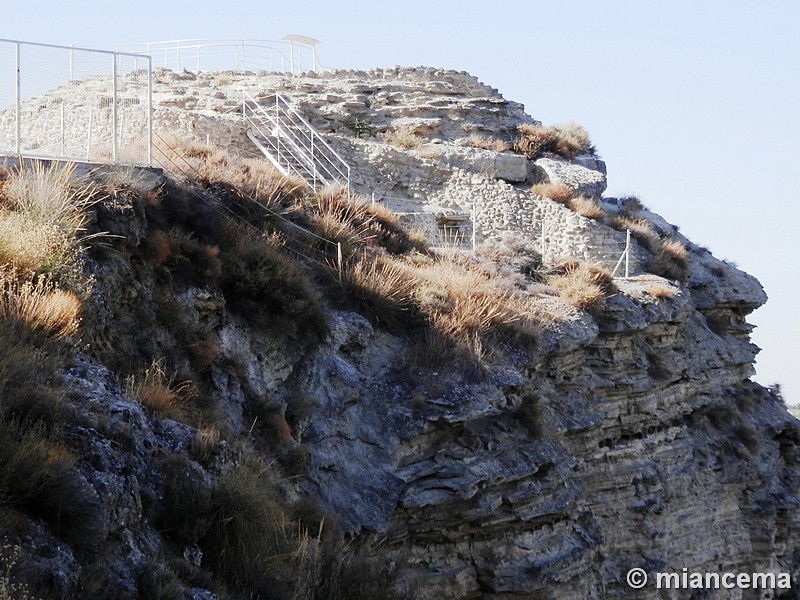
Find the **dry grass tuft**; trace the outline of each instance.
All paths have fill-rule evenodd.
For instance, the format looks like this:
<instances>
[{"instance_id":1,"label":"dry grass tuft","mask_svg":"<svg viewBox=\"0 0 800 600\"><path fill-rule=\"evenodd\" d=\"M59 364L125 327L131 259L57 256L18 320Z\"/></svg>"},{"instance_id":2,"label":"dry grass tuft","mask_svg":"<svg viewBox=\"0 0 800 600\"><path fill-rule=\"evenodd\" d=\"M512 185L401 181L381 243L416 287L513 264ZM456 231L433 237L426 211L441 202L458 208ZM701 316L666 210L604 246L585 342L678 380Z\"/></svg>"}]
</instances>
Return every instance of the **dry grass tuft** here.
<instances>
[{"instance_id":1,"label":"dry grass tuft","mask_svg":"<svg viewBox=\"0 0 800 600\"><path fill-rule=\"evenodd\" d=\"M76 166L72 163L57 163L49 167L38 161L34 161L29 168L22 166L12 171L9 177L4 181L0 192L3 198L2 204L8 208L27 217L35 223L55 224L70 234L83 230L87 220L86 210L100 200L94 197L92 184L79 184L74 173Z\"/></svg>"},{"instance_id":2,"label":"dry grass tuft","mask_svg":"<svg viewBox=\"0 0 800 600\"><path fill-rule=\"evenodd\" d=\"M661 240L652 257L649 264L649 270L658 275L681 282L685 282L688 278L689 256L688 250L679 240L673 239L666 239Z\"/></svg>"},{"instance_id":3,"label":"dry grass tuft","mask_svg":"<svg viewBox=\"0 0 800 600\"><path fill-rule=\"evenodd\" d=\"M60 289L40 278L36 283L30 282L20 283L7 273L0 273L0 318L16 320L24 323L33 330L39 330L54 338L60 338L77 333L81 307L79 299L72 293Z\"/></svg>"},{"instance_id":4,"label":"dry grass tuft","mask_svg":"<svg viewBox=\"0 0 800 600\"><path fill-rule=\"evenodd\" d=\"M176 382L176 373L168 375L163 360L154 360L151 365L140 374L129 376L126 381L126 393L148 409L151 413L178 421L184 420L193 412L190 402L198 394L194 385L191 381Z\"/></svg>"},{"instance_id":5,"label":"dry grass tuft","mask_svg":"<svg viewBox=\"0 0 800 600\"><path fill-rule=\"evenodd\" d=\"M523 124L516 127L520 135L514 145L514 150L530 159L534 159L547 152L553 153L570 160L579 154L594 152L588 134L584 128L573 123L546 127L539 124Z\"/></svg>"},{"instance_id":6,"label":"dry grass tuft","mask_svg":"<svg viewBox=\"0 0 800 600\"><path fill-rule=\"evenodd\" d=\"M414 132L412 128L407 126L400 126L383 133L382 137L386 143L405 149L411 149L419 147L422 143L422 138Z\"/></svg>"},{"instance_id":7,"label":"dry grass tuft","mask_svg":"<svg viewBox=\"0 0 800 600\"><path fill-rule=\"evenodd\" d=\"M548 283L558 290L560 297L572 306L581 311L593 313L601 312L605 307L607 298L615 291L611 274L601 266L583 262L569 261L557 267L551 275L547 277Z\"/></svg>"},{"instance_id":8,"label":"dry grass tuft","mask_svg":"<svg viewBox=\"0 0 800 600\"><path fill-rule=\"evenodd\" d=\"M570 201L568 206L576 213L587 218L597 220L602 220L607 216L605 211L596 200L583 196L578 196Z\"/></svg>"},{"instance_id":9,"label":"dry grass tuft","mask_svg":"<svg viewBox=\"0 0 800 600\"><path fill-rule=\"evenodd\" d=\"M643 218L634 218L618 215L609 220L609 225L616 229L621 231L630 230L633 237L646 249L652 252L656 251L661 243L660 237L651 223L647 220Z\"/></svg>"},{"instance_id":10,"label":"dry grass tuft","mask_svg":"<svg viewBox=\"0 0 800 600\"><path fill-rule=\"evenodd\" d=\"M0 261L14 265L16 269L26 272L30 275L41 273L55 273L65 270L77 262L81 245L93 236L83 235L88 219L88 209L101 199L95 192L93 184L80 184L74 174L74 165L69 162L48 167L35 160L29 167L21 166L10 171L0 185Z\"/></svg>"},{"instance_id":11,"label":"dry grass tuft","mask_svg":"<svg viewBox=\"0 0 800 600\"><path fill-rule=\"evenodd\" d=\"M467 139L467 145L471 147L499 152L506 152L511 148L510 144L502 140L478 133L472 133Z\"/></svg>"},{"instance_id":12,"label":"dry grass tuft","mask_svg":"<svg viewBox=\"0 0 800 600\"><path fill-rule=\"evenodd\" d=\"M220 441L220 431L214 427L206 425L199 428L196 432L190 444L189 449L190 454L198 460L204 461L211 457L216 449Z\"/></svg>"},{"instance_id":13,"label":"dry grass tuft","mask_svg":"<svg viewBox=\"0 0 800 600\"><path fill-rule=\"evenodd\" d=\"M660 299L673 299L676 295L676 289L664 283L655 283L648 286L644 291L653 298Z\"/></svg>"},{"instance_id":14,"label":"dry grass tuft","mask_svg":"<svg viewBox=\"0 0 800 600\"><path fill-rule=\"evenodd\" d=\"M531 193L550 199L564 205L569 206L570 202L576 197L576 192L566 185L562 183L539 183L534 185L530 189Z\"/></svg>"},{"instance_id":15,"label":"dry grass tuft","mask_svg":"<svg viewBox=\"0 0 800 600\"><path fill-rule=\"evenodd\" d=\"M416 287L417 283L407 268L396 262L388 260L376 260L372 261L358 261L351 265L347 265L342 274L342 285L346 295L352 299L359 309L375 322L394 327L404 324L420 323L421 319L415 299Z\"/></svg>"}]
</instances>

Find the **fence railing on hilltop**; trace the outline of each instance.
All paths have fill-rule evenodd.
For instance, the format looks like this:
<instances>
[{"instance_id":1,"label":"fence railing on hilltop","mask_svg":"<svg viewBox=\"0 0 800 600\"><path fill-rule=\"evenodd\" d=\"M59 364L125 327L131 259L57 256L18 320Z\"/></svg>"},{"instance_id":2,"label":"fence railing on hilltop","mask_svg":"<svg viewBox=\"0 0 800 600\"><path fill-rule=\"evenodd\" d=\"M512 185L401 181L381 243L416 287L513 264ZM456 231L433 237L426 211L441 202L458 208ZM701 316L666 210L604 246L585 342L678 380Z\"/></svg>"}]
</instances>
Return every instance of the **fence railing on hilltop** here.
<instances>
[{"instance_id":1,"label":"fence railing on hilltop","mask_svg":"<svg viewBox=\"0 0 800 600\"><path fill-rule=\"evenodd\" d=\"M23 155L27 157L124 164L150 164L152 143L152 71L150 57L137 54L0 39L0 154Z\"/></svg>"},{"instance_id":2,"label":"fence railing on hilltop","mask_svg":"<svg viewBox=\"0 0 800 600\"><path fill-rule=\"evenodd\" d=\"M263 71L293 73L322 70L318 57L316 47L320 42L307 36L288 34L279 40L241 39L186 39L136 44L117 45L114 49L152 56L154 68L163 68L178 71L185 70L197 72L227 70L240 71Z\"/></svg>"}]
</instances>

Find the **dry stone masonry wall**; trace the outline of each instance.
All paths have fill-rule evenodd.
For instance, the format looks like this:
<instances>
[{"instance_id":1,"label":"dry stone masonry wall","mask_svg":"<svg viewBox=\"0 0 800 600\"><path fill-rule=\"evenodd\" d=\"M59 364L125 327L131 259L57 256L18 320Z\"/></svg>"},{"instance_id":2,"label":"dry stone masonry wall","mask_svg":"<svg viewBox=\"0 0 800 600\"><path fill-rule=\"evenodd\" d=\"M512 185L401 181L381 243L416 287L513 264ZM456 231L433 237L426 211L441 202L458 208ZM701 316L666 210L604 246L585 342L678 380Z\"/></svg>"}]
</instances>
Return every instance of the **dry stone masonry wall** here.
<instances>
[{"instance_id":1,"label":"dry stone masonry wall","mask_svg":"<svg viewBox=\"0 0 800 600\"><path fill-rule=\"evenodd\" d=\"M571 162L555 156L532 161L510 151L500 152L469 146L470 135L483 135L511 144L518 124L534 122L521 105L504 99L498 92L467 73L436 68L399 68L362 71L342 70L294 75L263 72L241 73L226 72L202 73L155 70L153 90L154 128L160 135L219 145L241 155L260 156L248 138L242 114L242 91L262 100L277 91L317 127L351 166L353 191L376 198L414 223L428 238L435 238L443 222L460 222L464 240L470 240L474 228L476 242L499 238L511 232L541 241L543 230L547 258L574 257L596 260L612 267L624 249L624 235L529 192L532 181L561 182L586 195L599 197L605 189L605 164L588 155ZM41 148L60 148L62 135L61 106L65 107L64 137L72 144L87 145L87 108L110 98L110 80L99 78L60 88L43 99L25 101L24 111L34 111L44 103L59 107L56 113L28 121L22 137L39 139ZM147 114L136 99L119 106L119 121L129 131L144 130ZM399 129L411 132L418 137L419 146L405 149L387 143L383 134ZM13 109L0 113L3 135L12 135ZM95 125L94 143L106 148L110 143ZM631 259L634 270L642 267L643 254L637 247Z\"/></svg>"}]
</instances>

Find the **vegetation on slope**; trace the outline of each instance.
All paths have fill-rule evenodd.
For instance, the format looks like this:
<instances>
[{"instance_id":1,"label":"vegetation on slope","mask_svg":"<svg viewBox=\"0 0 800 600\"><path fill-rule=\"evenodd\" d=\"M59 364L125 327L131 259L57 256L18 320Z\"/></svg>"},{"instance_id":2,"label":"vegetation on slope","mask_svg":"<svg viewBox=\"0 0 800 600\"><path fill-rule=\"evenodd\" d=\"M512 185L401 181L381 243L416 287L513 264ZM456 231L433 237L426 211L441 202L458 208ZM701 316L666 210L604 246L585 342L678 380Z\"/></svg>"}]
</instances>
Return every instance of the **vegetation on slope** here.
<instances>
[{"instance_id":1,"label":"vegetation on slope","mask_svg":"<svg viewBox=\"0 0 800 600\"><path fill-rule=\"evenodd\" d=\"M221 360L219 332L189 307L186 298L201 293L209 314L225 310L244 327L276 340L301 356L325 341L331 307L360 311L377 325L412 339L419 362L458 361L478 372L516 345L534 344L542 326L571 315L567 306L598 312L613 289L606 275L594 268L571 263L546 272L530 248L509 242L485 248L477 255L429 252L420 237L405 230L391 213L334 189L314 194L255 161L235 159L216 149L176 145L170 161L181 164L181 184L122 169L107 169L79 177L71 166L41 166L4 172L0 189L0 228L4 233L0 279L0 435L0 537L18 546L30 521L42 523L53 538L68 545L83 570L78 596L111 598L170 597L186 587L206 587L228 598L395 598L392 571L342 545L334 522L305 501L289 501L287 475L303 473L303 455L282 412L263 397L245 388L245 415L251 424L245 437L227 415L213 389L221 372L234 379L241 365ZM142 486L144 517L161 536L162 554L136 564L136 590L117 589L111 558L97 551L108 542L108 508L87 476L89 462L76 432L90 429L124 447L132 443L107 415L88 412L63 384L62 375L83 353L113 370L128 399L141 403L151 427L164 432L164 423L179 423L193 431L190 443L151 458ZM25 578L30 566L23 555L8 575L47 594L47 584ZM193 562L183 555L196 547L202 559ZM560 294L564 301L555 310L551 301Z\"/></svg>"}]
</instances>

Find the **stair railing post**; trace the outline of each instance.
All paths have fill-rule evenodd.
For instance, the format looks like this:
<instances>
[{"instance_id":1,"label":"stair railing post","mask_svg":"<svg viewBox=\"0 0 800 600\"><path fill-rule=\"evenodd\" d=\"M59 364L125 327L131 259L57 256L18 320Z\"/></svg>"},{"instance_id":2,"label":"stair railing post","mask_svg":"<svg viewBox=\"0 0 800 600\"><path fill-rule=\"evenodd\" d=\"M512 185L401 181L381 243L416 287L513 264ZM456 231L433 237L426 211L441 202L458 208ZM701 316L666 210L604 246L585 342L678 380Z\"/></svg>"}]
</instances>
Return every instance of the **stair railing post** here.
<instances>
[{"instance_id":1,"label":"stair railing post","mask_svg":"<svg viewBox=\"0 0 800 600\"><path fill-rule=\"evenodd\" d=\"M629 278L629 266L630 260L629 262L630 252L630 244L631 234L630 229L626 229L626 236L625 259L625 279Z\"/></svg>"},{"instance_id":2,"label":"stair railing post","mask_svg":"<svg viewBox=\"0 0 800 600\"><path fill-rule=\"evenodd\" d=\"M313 173L313 186L316 191L317 185L317 165L315 157L314 138L313 132L312 131L311 140L311 158Z\"/></svg>"},{"instance_id":3,"label":"stair railing post","mask_svg":"<svg viewBox=\"0 0 800 600\"><path fill-rule=\"evenodd\" d=\"M21 152L21 46L19 42L16 42L16 57L15 90L16 100L15 131L15 153L20 156Z\"/></svg>"},{"instance_id":4,"label":"stair railing post","mask_svg":"<svg viewBox=\"0 0 800 600\"><path fill-rule=\"evenodd\" d=\"M343 261L342 246L341 242L337 242L337 264L339 282L341 285L342 281Z\"/></svg>"}]
</instances>

